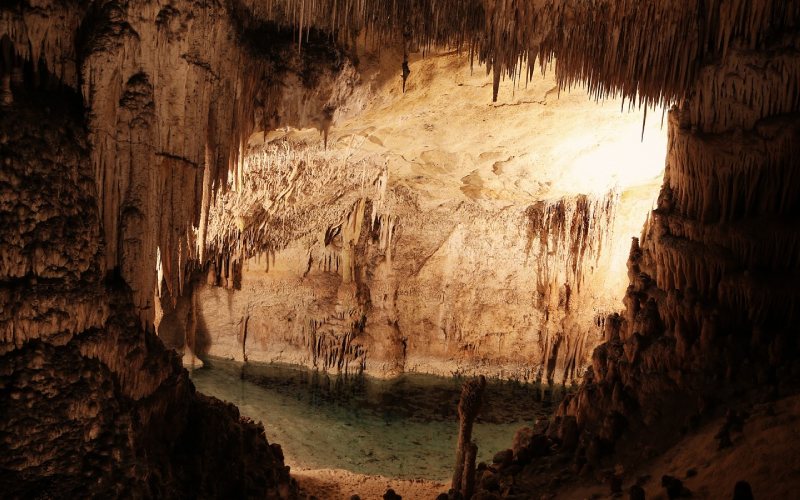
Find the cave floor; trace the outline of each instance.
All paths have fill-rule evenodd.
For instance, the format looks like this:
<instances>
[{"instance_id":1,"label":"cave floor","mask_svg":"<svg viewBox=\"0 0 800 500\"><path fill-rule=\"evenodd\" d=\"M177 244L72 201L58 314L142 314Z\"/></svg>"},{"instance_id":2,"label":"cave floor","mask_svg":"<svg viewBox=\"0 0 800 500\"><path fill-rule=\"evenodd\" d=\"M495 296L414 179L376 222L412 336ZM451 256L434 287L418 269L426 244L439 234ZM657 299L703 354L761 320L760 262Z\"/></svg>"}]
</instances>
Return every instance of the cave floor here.
<instances>
[{"instance_id":1,"label":"cave floor","mask_svg":"<svg viewBox=\"0 0 800 500\"><path fill-rule=\"evenodd\" d=\"M315 497L319 499L342 500L349 500L354 494L358 494L361 499L382 499L385 492L391 488L404 499L434 499L439 494L448 490L450 485L444 482L418 479L414 480L391 478L382 476L358 474L339 469L302 469L292 471L292 475L298 482L302 498L308 498Z\"/></svg>"},{"instance_id":2,"label":"cave floor","mask_svg":"<svg viewBox=\"0 0 800 500\"><path fill-rule=\"evenodd\" d=\"M716 436L724 424L726 417L719 417L691 432L664 453L646 462L639 467L625 467L623 487L624 496L615 497L610 491L610 487L594 480L585 480L580 484L566 485L560 489L555 498L625 498L630 487L635 483L641 484L648 500L666 500L668 496L661 484L662 476L669 475L681 480L691 493L691 497L707 499L732 498L735 484L739 481L747 481L751 486L755 499L779 499L798 498L796 487L800 482L800 450L795 446L800 431L800 394L774 401L741 408L749 413L741 432L731 433L731 446L720 449Z\"/></svg>"}]
</instances>

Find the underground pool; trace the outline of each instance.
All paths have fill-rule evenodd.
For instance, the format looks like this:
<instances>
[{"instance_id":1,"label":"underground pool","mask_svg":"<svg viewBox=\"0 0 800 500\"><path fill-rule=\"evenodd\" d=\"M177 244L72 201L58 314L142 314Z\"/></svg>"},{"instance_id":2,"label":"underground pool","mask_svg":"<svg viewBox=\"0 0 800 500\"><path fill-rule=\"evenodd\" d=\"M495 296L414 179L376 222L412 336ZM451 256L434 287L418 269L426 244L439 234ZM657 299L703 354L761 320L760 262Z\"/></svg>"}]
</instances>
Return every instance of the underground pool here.
<instances>
[{"instance_id":1,"label":"underground pool","mask_svg":"<svg viewBox=\"0 0 800 500\"><path fill-rule=\"evenodd\" d=\"M285 365L242 363L220 359L210 359L205 367L192 371L192 380L199 391L236 405L244 416L263 422L268 440L281 444L287 464L295 468L328 468L348 470L355 473L409 479L446 480L452 473L458 426L457 406L463 378L408 374L389 381L366 376L346 377ZM479 447L478 461L489 461L496 452L509 447L516 430L550 414L565 392L563 388L554 389L511 381L489 380L482 409L474 427L473 436Z\"/></svg>"}]
</instances>

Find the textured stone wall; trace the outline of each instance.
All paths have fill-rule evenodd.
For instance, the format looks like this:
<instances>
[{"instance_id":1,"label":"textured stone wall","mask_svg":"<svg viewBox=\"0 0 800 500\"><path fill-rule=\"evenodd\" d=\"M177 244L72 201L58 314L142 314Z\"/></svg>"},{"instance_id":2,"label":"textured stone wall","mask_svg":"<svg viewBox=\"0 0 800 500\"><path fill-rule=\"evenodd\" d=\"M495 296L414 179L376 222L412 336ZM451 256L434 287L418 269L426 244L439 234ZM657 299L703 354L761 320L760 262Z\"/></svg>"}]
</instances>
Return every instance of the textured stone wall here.
<instances>
[{"instance_id":1,"label":"textured stone wall","mask_svg":"<svg viewBox=\"0 0 800 500\"><path fill-rule=\"evenodd\" d=\"M445 375L483 373L516 379L567 382L579 377L598 338L596 323L617 307L619 298L605 285L615 279L609 273L614 234L614 209L619 197L611 192L606 196L580 196L498 211L454 201L423 214L413 200L393 201L390 213L374 215L374 202L354 206L340 233L326 240L324 231L295 241L286 249L262 253L243 262L237 287L224 288L203 284L193 293L194 315L187 310L176 314L194 320L195 352L250 361L295 363L333 371L357 372L363 370L378 376L391 376L408 370ZM358 231L347 231L348 220L360 224ZM414 198L422 195L406 191L405 195ZM177 326L181 333L189 321ZM182 346L183 337L173 341Z\"/></svg>"},{"instance_id":2,"label":"textured stone wall","mask_svg":"<svg viewBox=\"0 0 800 500\"><path fill-rule=\"evenodd\" d=\"M174 353L164 348L152 331L143 331L132 307L130 288L116 276L105 276L102 270L103 249L93 176L80 100L69 89L35 89L32 81L23 81L24 86L14 86L14 103L3 106L0 121L0 239L2 262L0 273L0 427L0 488L6 498L53 497L248 497L289 498L296 490L289 478L280 449L267 443L262 426L240 418L237 408L197 394Z\"/></svg>"},{"instance_id":3,"label":"textured stone wall","mask_svg":"<svg viewBox=\"0 0 800 500\"><path fill-rule=\"evenodd\" d=\"M483 373L508 378L568 383L581 377L602 334L598 327L607 313L621 308L625 278L624 261L631 237L638 234L657 193L666 139L655 119L647 124L645 144L640 143L642 113L619 113L620 100L601 107L580 89L557 98L555 78L546 76L493 106L482 89L489 81L483 74L472 75L468 59L452 54L415 55L404 93L393 54L360 53L362 80L354 93L364 109L331 127L327 149L313 131L293 129L254 135L245 156L243 190L218 196L209 217L210 268L198 281L202 288L160 324L159 334L179 350L187 340L191 351L241 360L289 362L322 369L387 376L411 370L445 375Z\"/></svg>"},{"instance_id":4,"label":"textured stone wall","mask_svg":"<svg viewBox=\"0 0 800 500\"><path fill-rule=\"evenodd\" d=\"M205 235L204 220L215 190L239 186L241 169L239 155L242 142L256 127L267 130L284 122L322 127L345 97L355 75L346 58L323 37L312 38L301 53L293 48L291 32L253 22L246 9L234 1L229 4L149 1L130 3L102 1L89 5L53 2L24 3L0 10L0 34L10 42L10 68L28 65L32 70L42 68L70 86L81 91L88 114L90 151L105 249L101 272L118 270L133 289L135 305L144 325L156 321L155 290L164 291L172 298L179 296L186 272L193 268ZM161 264L161 281L157 283L156 262Z\"/></svg>"},{"instance_id":5,"label":"textured stone wall","mask_svg":"<svg viewBox=\"0 0 800 500\"><path fill-rule=\"evenodd\" d=\"M16 2L0 5L2 104L0 111L0 352L0 436L0 488L10 499L41 495L57 497L246 497L289 498L297 495L278 446L267 443L261 426L240 418L236 408L197 394L178 360L153 333L159 305L171 309L198 252L201 223L215 189L235 185L239 142L255 127L274 127L284 118L316 124L328 118L341 90L353 75L345 59L327 43L310 44L302 56L292 49L288 33L251 24L236 4L125 2ZM285 80L293 90L284 93Z\"/></svg>"},{"instance_id":6,"label":"textured stone wall","mask_svg":"<svg viewBox=\"0 0 800 500\"><path fill-rule=\"evenodd\" d=\"M735 398L770 398L795 391L800 369L796 328L800 307L797 285L800 216L798 160L800 156L800 109L796 97L799 86L796 32L781 33L759 50L743 48L732 50L719 62L704 68L692 97L670 113L668 154L664 182L657 204L639 240L633 243L628 263L630 284L626 296L624 313L606 320L606 343L595 350L591 372L578 393L561 407L559 421L575 420L585 432L577 457L598 456L586 450L610 450L625 430L659 429L662 443L699 418L714 413L719 404Z\"/></svg>"}]
</instances>

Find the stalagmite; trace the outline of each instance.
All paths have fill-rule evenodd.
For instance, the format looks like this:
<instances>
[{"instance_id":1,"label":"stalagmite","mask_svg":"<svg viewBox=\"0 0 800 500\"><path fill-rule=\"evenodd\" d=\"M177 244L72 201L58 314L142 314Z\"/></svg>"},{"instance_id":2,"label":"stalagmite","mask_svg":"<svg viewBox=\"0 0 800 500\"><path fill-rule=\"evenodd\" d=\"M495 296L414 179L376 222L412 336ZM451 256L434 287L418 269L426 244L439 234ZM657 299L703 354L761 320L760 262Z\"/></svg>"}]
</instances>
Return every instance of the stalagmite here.
<instances>
[{"instance_id":1,"label":"stalagmite","mask_svg":"<svg viewBox=\"0 0 800 500\"><path fill-rule=\"evenodd\" d=\"M470 442L465 453L465 466L462 493L464 499L468 500L472 498L475 489L476 471L475 467L478 448L475 442Z\"/></svg>"},{"instance_id":2,"label":"stalagmite","mask_svg":"<svg viewBox=\"0 0 800 500\"><path fill-rule=\"evenodd\" d=\"M486 384L486 378L480 375L478 378L470 380L464 383L458 407L459 421L459 429L454 473L451 486L454 490L465 492L464 486L468 483L469 479L465 479L465 475L474 474L474 469L467 469L470 448L475 445L471 441L471 437L474 421L481 407ZM474 467L474 455L471 463Z\"/></svg>"}]
</instances>

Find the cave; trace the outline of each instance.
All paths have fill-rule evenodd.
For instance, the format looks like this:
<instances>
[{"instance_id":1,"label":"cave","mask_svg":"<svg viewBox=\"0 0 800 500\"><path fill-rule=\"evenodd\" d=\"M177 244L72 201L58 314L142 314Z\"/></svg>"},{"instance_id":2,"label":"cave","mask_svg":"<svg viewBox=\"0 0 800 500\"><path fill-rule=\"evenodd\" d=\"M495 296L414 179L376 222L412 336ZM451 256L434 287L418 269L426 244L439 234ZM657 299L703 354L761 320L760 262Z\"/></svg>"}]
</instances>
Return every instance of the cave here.
<instances>
[{"instance_id":1,"label":"cave","mask_svg":"<svg viewBox=\"0 0 800 500\"><path fill-rule=\"evenodd\" d=\"M596 0L231 0L219 1L6 0L0 6L0 496L9 498L518 498L794 498L800 485L800 340L800 37L800 2L774 0Z\"/></svg>"}]
</instances>

